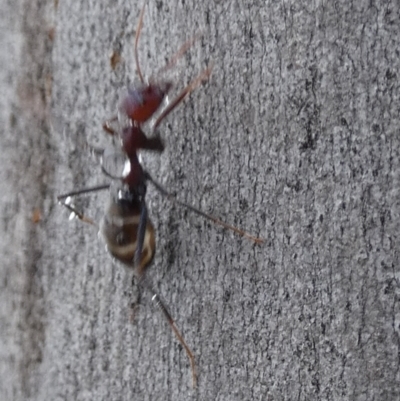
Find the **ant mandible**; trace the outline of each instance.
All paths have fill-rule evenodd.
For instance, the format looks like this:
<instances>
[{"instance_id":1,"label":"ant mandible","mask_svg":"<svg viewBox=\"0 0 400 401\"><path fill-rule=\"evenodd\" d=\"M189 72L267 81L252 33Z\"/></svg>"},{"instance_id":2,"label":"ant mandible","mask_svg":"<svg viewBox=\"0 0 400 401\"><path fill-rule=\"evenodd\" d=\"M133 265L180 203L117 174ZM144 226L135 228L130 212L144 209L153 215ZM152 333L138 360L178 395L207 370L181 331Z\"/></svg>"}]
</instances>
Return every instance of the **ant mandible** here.
<instances>
[{"instance_id":1,"label":"ant mandible","mask_svg":"<svg viewBox=\"0 0 400 401\"><path fill-rule=\"evenodd\" d=\"M172 85L170 82L153 82L145 85L139 64L137 47L142 27L145 6L143 6L139 19L135 37L135 59L137 71L142 84L141 87L128 89L128 95L121 101L120 110L129 122L119 132L111 127L111 122L119 118L115 117L103 124L104 131L112 135L119 135L121 142L121 147L129 164L129 171L124 177L114 177L103 168L104 172L112 178L119 178L120 184L110 192L110 201L99 227L100 232L106 244L109 253L116 259L133 270L134 275L138 280L139 285L151 293L152 300L161 311L187 355L191 366L193 386L196 387L196 372L194 355L184 339L167 308L161 300L146 273L155 253L155 229L149 217L145 200L148 181L162 194L170 200L211 221L250 239L260 245L264 240L248 233L198 209L178 200L175 195L171 194L152 178L148 172L142 168L137 154L141 150L164 151L164 145L159 137L147 137L142 130L141 125L149 120L159 108ZM195 89L204 81L208 80L212 67L208 67L196 78L184 88L159 116L153 126L154 131L163 119ZM98 227L93 220L81 213L70 204L71 197L86 193L109 189L111 185L107 184L83 189L58 196L57 200L81 220ZM164 68L169 68L192 44L187 41Z\"/></svg>"}]
</instances>

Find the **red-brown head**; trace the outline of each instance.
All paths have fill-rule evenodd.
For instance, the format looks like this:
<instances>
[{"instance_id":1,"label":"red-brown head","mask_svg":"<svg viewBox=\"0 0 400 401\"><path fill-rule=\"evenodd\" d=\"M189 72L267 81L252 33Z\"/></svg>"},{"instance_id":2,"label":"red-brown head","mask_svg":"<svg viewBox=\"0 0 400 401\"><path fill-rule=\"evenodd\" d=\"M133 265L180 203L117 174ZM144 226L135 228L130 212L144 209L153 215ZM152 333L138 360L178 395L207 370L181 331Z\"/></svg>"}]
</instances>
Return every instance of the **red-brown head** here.
<instances>
[{"instance_id":1,"label":"red-brown head","mask_svg":"<svg viewBox=\"0 0 400 401\"><path fill-rule=\"evenodd\" d=\"M152 84L138 88L128 88L127 94L123 99L120 106L121 111L129 117L134 122L140 124L146 122L157 110L160 106L168 92L173 85L169 82L163 82L165 83Z\"/></svg>"}]
</instances>

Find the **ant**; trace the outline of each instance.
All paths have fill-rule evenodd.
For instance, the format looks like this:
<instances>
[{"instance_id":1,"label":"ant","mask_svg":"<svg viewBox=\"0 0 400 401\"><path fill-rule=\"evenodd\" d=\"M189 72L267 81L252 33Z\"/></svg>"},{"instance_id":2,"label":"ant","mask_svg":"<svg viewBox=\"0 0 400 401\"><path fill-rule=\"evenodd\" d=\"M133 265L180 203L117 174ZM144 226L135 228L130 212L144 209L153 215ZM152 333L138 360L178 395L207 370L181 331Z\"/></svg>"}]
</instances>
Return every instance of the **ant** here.
<instances>
[{"instance_id":1,"label":"ant","mask_svg":"<svg viewBox=\"0 0 400 401\"><path fill-rule=\"evenodd\" d=\"M116 187L111 188L111 184L106 184L74 191L58 196L57 200L82 221L97 226L93 220L81 213L70 204L71 197L101 190L110 189L110 200L104 216L99 226L99 230L112 257L121 262L132 270L140 286L150 292L152 300L162 313L188 356L192 374L193 387L196 387L196 372L194 354L186 343L173 318L155 290L146 272L155 254L155 229L149 217L145 200L147 183L152 184L160 193L171 201L184 207L195 213L243 236L248 238L256 243L260 244L265 241L227 223L179 200L151 177L149 173L143 169L138 156L139 150L149 150L161 153L165 148L159 136L147 137L142 130L141 126L152 117L161 105L167 93L172 86L170 82L153 82L145 84L140 68L137 49L142 26L145 4L141 11L135 37L135 58L136 66L142 85L136 88L129 88L127 95L121 102L120 111L127 124L119 132L111 127L111 122L119 118L115 117L103 124L104 130L109 134L114 136L118 135L121 140L121 149L129 166L129 171L121 177L115 177L102 165L103 172L110 177L119 181ZM204 81L208 80L212 67L208 67L196 78L184 88L159 116L153 126L153 132L165 117ZM192 43L186 42L171 61L163 69L168 68L190 47Z\"/></svg>"}]
</instances>

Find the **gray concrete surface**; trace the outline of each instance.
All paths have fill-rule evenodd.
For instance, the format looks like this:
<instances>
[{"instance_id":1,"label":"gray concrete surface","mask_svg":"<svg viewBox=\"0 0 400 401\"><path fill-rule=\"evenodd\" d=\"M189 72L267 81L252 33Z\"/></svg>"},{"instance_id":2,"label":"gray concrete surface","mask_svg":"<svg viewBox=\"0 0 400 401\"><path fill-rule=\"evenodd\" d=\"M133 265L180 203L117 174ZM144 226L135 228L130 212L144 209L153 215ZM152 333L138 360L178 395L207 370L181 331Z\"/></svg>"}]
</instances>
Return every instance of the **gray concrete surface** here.
<instances>
[{"instance_id":1,"label":"gray concrete surface","mask_svg":"<svg viewBox=\"0 0 400 401\"><path fill-rule=\"evenodd\" d=\"M136 292L126 271L112 262L91 226L68 220L68 213L54 201L59 193L108 181L84 144L103 146L108 141L100 124L115 112L120 90L136 79L133 57L133 39L141 4L133 1L1 1L1 62L0 243L0 400L396 400L400 398L399 139L400 14L398 2L217 1L182 2L149 1L139 50L144 72L149 77L186 40L198 31L205 34L169 74L179 89L209 63L214 62L213 77L163 123L160 130L168 148L162 156L145 154L143 159L149 171L180 198L264 237L267 241L261 248L170 204L151 189L148 195L150 212L157 230L158 251L150 274L195 353L199 378L197 390L191 388L188 359L146 294L135 318L130 320L130 304ZM83 197L76 203L90 216L100 220L107 198L106 193ZM122 61L113 70L109 59L113 51L121 54Z\"/></svg>"}]
</instances>

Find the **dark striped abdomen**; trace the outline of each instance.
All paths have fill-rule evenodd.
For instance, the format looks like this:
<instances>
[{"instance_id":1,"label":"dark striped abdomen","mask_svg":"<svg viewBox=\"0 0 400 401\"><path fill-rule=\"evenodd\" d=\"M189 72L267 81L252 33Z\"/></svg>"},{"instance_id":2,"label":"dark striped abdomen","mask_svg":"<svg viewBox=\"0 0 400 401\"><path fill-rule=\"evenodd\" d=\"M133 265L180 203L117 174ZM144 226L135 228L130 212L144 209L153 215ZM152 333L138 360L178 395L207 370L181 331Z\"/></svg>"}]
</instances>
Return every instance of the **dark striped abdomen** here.
<instances>
[{"instance_id":1,"label":"dark striped abdomen","mask_svg":"<svg viewBox=\"0 0 400 401\"><path fill-rule=\"evenodd\" d=\"M111 203L100 226L100 231L106 243L109 253L118 260L131 268L134 268L134 258L137 245L138 232L140 216L140 208L138 203L121 199ZM139 265L135 273L140 276L152 260L155 252L155 232L151 221L147 218L147 222L142 251Z\"/></svg>"}]
</instances>

